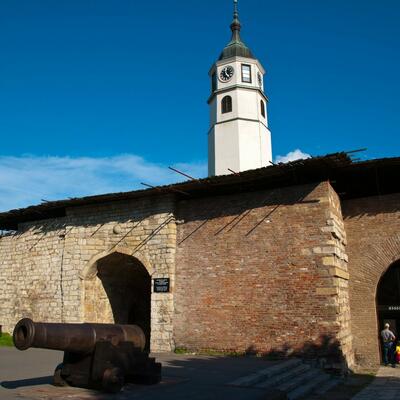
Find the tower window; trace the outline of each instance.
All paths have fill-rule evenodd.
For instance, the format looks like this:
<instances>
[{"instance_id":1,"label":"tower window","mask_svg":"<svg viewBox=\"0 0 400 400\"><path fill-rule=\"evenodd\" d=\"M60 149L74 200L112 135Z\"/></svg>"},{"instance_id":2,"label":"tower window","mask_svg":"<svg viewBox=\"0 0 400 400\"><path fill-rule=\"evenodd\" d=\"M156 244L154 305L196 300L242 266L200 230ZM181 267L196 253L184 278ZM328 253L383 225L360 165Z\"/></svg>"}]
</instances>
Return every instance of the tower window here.
<instances>
[{"instance_id":1,"label":"tower window","mask_svg":"<svg viewBox=\"0 0 400 400\"><path fill-rule=\"evenodd\" d=\"M232 110L232 100L231 96L224 96L221 102L221 108L222 114L231 112Z\"/></svg>"},{"instance_id":2,"label":"tower window","mask_svg":"<svg viewBox=\"0 0 400 400\"><path fill-rule=\"evenodd\" d=\"M261 114L265 119L266 115L265 108L265 104L263 100L260 101L261 110Z\"/></svg>"},{"instance_id":3,"label":"tower window","mask_svg":"<svg viewBox=\"0 0 400 400\"><path fill-rule=\"evenodd\" d=\"M249 83L251 83L252 82L251 77L251 66L246 64L242 64L242 82Z\"/></svg>"}]
</instances>

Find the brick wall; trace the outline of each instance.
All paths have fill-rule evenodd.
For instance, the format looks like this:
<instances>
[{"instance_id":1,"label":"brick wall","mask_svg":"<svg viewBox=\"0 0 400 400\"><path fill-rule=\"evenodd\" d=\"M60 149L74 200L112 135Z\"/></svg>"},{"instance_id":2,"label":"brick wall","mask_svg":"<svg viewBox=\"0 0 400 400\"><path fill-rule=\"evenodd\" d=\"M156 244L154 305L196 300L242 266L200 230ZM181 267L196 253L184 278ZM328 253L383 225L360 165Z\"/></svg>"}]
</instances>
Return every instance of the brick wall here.
<instances>
[{"instance_id":1,"label":"brick wall","mask_svg":"<svg viewBox=\"0 0 400 400\"><path fill-rule=\"evenodd\" d=\"M310 185L180 202L177 208L178 233L177 238L175 307L174 325L176 345L190 349L209 348L224 350L254 350L268 353L275 352L311 351L322 353L329 348L343 353L348 364L352 364L352 355L347 298L347 271L340 206L338 198L328 183Z\"/></svg>"},{"instance_id":2,"label":"brick wall","mask_svg":"<svg viewBox=\"0 0 400 400\"><path fill-rule=\"evenodd\" d=\"M133 201L111 202L103 205L72 208L68 210L65 218L41 221L21 225L16 235L0 238L0 323L5 331L11 332L16 322L23 317L30 317L36 320L51 322L113 322L113 318L103 285L97 275L97 262L114 253L119 253L133 257L145 267L152 278L163 277L170 277L172 287L174 282L176 229L173 214L173 198L169 196L160 196L156 198L145 198ZM151 293L151 337L152 349L156 351L171 350L173 346L173 329L172 325L173 303L173 293L163 294Z\"/></svg>"},{"instance_id":3,"label":"brick wall","mask_svg":"<svg viewBox=\"0 0 400 400\"><path fill-rule=\"evenodd\" d=\"M348 241L347 251L349 258L351 318L356 362L363 365L375 365L380 362L378 329L375 297L378 283L381 277L393 262L400 259L400 194L387 195L343 201L342 205Z\"/></svg>"},{"instance_id":4,"label":"brick wall","mask_svg":"<svg viewBox=\"0 0 400 400\"><path fill-rule=\"evenodd\" d=\"M127 257L132 257L144 267L152 278L169 277L171 281L171 293L151 293L151 347L153 351L171 350L175 346L193 349L244 350L290 355L296 353L353 363L348 294L346 239L338 196L326 181L319 184L296 186L272 190L176 201L172 196L162 196L67 209L67 217L22 225L17 235L0 238L0 322L8 332L19 318L26 316L45 321L84 322L112 322L117 305L119 316L124 319L119 293L103 287L105 278L113 286L117 277L106 268L121 267L119 259L128 265ZM109 305L110 292L116 302ZM105 270L97 277L98 266ZM119 258L111 257L116 253L123 255Z\"/></svg>"}]
</instances>

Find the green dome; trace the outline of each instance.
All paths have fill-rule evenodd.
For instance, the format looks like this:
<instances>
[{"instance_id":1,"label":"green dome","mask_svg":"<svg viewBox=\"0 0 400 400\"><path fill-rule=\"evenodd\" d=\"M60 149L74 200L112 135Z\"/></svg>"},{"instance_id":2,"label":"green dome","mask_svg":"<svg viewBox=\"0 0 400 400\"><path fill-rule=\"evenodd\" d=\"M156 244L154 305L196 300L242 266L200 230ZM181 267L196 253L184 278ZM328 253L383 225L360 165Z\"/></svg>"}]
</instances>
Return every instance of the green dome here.
<instances>
[{"instance_id":1,"label":"green dome","mask_svg":"<svg viewBox=\"0 0 400 400\"><path fill-rule=\"evenodd\" d=\"M235 1L235 6L234 17L233 21L230 26L232 32L232 36L231 40L223 50L218 60L226 59L237 56L255 59L250 49L245 45L241 39L240 34L241 26L240 22L238 18L237 4Z\"/></svg>"},{"instance_id":2,"label":"green dome","mask_svg":"<svg viewBox=\"0 0 400 400\"><path fill-rule=\"evenodd\" d=\"M251 51L243 42L239 40L240 41L231 41L224 49L220 55L219 60L227 59L236 56L250 58L255 59Z\"/></svg>"}]
</instances>

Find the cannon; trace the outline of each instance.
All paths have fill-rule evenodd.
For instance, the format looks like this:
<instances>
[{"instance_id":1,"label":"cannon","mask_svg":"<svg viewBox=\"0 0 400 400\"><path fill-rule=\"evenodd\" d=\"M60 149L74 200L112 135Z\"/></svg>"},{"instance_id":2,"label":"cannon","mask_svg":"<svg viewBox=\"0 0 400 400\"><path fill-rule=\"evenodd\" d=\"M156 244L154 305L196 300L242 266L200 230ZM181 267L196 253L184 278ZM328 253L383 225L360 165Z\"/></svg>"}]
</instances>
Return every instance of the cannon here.
<instances>
[{"instance_id":1,"label":"cannon","mask_svg":"<svg viewBox=\"0 0 400 400\"><path fill-rule=\"evenodd\" d=\"M14 329L13 336L15 347L20 350L25 350L32 347L64 351L63 362L55 368L53 383L57 386L73 386L101 390L114 393L119 392L126 383L153 384L160 382L161 378L161 364L157 362L144 351L146 339L143 331L139 326L133 325L102 324L88 323L78 324L56 323L44 323L34 322L27 317L18 322Z\"/></svg>"}]
</instances>

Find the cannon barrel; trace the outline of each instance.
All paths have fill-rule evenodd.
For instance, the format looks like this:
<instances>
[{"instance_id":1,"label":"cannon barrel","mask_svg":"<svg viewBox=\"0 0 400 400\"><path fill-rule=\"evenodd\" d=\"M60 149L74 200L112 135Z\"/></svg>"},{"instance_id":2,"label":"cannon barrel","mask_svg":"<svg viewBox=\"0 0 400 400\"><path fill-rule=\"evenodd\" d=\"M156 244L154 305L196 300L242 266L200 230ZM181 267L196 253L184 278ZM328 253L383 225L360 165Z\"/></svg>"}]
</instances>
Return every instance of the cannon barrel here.
<instances>
[{"instance_id":1,"label":"cannon barrel","mask_svg":"<svg viewBox=\"0 0 400 400\"><path fill-rule=\"evenodd\" d=\"M142 329L138 326L134 325L101 324L89 323L76 324L60 323L36 323L27 317L18 322L14 329L13 336L15 347L21 350L25 350L31 347L65 351L75 353L89 353L93 351L97 342L104 341L110 341L113 345L117 345L121 342L132 342L135 347L143 351L146 339Z\"/></svg>"}]
</instances>

